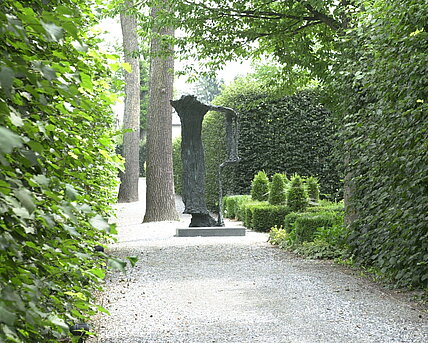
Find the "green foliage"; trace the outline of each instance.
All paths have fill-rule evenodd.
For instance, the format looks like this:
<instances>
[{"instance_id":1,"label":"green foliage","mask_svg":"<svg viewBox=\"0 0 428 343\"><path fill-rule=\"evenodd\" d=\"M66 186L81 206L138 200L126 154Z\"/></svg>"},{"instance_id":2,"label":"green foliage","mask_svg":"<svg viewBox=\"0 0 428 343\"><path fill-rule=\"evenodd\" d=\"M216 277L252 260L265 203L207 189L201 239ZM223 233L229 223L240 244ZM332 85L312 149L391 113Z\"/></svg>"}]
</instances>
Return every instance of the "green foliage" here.
<instances>
[{"instance_id":1,"label":"green foliage","mask_svg":"<svg viewBox=\"0 0 428 343\"><path fill-rule=\"evenodd\" d=\"M291 179L290 186L287 193L287 204L292 212L303 212L307 208L308 204L308 197L301 178L299 175L295 174Z\"/></svg>"},{"instance_id":2,"label":"green foliage","mask_svg":"<svg viewBox=\"0 0 428 343\"><path fill-rule=\"evenodd\" d=\"M330 155L335 141L333 135L335 130L330 120L330 113L317 102L316 92L304 92L278 100L272 100L269 94L264 91L261 83L251 83L245 80L240 80L225 88L220 96L215 99L215 103L234 108L238 111L240 131L239 138L239 147L240 163L226 170L224 179L228 180L229 184L224 188L228 194L246 194L250 193L251 180L259 170L263 170L269 175L285 172L290 175L297 172L301 175L313 175L320 180L322 194L332 198L340 197L340 177L337 168L338 162ZM218 147L218 125L211 128L207 125L205 130L211 132L212 139L204 139L204 147ZM217 165L212 171L213 178L207 178L207 187L214 191L217 184ZM212 160L211 154L218 155L220 150L216 148L212 152L206 151L206 160ZM212 168L207 166L207 173Z\"/></svg>"},{"instance_id":3,"label":"green foliage","mask_svg":"<svg viewBox=\"0 0 428 343\"><path fill-rule=\"evenodd\" d=\"M330 230L336 224L343 222L343 217L336 214L332 212L319 212L321 213L310 214L306 214L298 217L293 224L297 243L301 243L306 241L313 241L315 237L318 230Z\"/></svg>"},{"instance_id":4,"label":"green foliage","mask_svg":"<svg viewBox=\"0 0 428 343\"><path fill-rule=\"evenodd\" d=\"M257 231L265 232L269 232L272 227L277 226L281 226L284 221L285 216L290 213L290 209L286 206L282 206L268 205L261 204L252 206L251 228Z\"/></svg>"},{"instance_id":5,"label":"green foliage","mask_svg":"<svg viewBox=\"0 0 428 343\"><path fill-rule=\"evenodd\" d=\"M208 209L214 211L218 211L218 179L219 165L227 159L226 148L226 136L224 124L225 118L222 113L214 112L210 112L205 115L202 127L202 138L204 146L205 162L205 181L205 198ZM222 181L223 183L223 194L239 194L229 192L230 187L228 178L224 177ZM225 173L231 167L226 167L223 169Z\"/></svg>"},{"instance_id":6,"label":"green foliage","mask_svg":"<svg viewBox=\"0 0 428 343\"><path fill-rule=\"evenodd\" d=\"M292 212L285 216L283 226L284 230L285 230L288 232L292 232L294 229L294 224L297 219L298 218L306 214L307 213L300 213Z\"/></svg>"},{"instance_id":7,"label":"green foliage","mask_svg":"<svg viewBox=\"0 0 428 343\"><path fill-rule=\"evenodd\" d=\"M253 200L261 201L265 201L268 200L269 196L269 180L265 172L263 171L259 171L254 177L254 178L251 184L251 196Z\"/></svg>"},{"instance_id":8,"label":"green foliage","mask_svg":"<svg viewBox=\"0 0 428 343\"><path fill-rule=\"evenodd\" d=\"M269 203L272 205L281 205L286 203L286 191L285 186L284 179L286 179L286 175L277 173L273 175L269 194Z\"/></svg>"},{"instance_id":9,"label":"green foliage","mask_svg":"<svg viewBox=\"0 0 428 343\"><path fill-rule=\"evenodd\" d=\"M318 202L319 200L319 196L320 194L318 181L316 178L311 176L312 177L307 178L306 181L306 186L309 199L314 202Z\"/></svg>"},{"instance_id":10,"label":"green foliage","mask_svg":"<svg viewBox=\"0 0 428 343\"><path fill-rule=\"evenodd\" d=\"M237 219L244 222L245 223L246 222L247 214L247 207L249 207L253 205L260 203L256 201L254 201L250 198L252 197L247 195L241 201L237 203L236 213Z\"/></svg>"},{"instance_id":11,"label":"green foliage","mask_svg":"<svg viewBox=\"0 0 428 343\"><path fill-rule=\"evenodd\" d=\"M183 168L181 156L181 137L178 137L173 140L172 147L173 160L174 182L175 193L181 195L182 193L183 181L182 176L183 172Z\"/></svg>"},{"instance_id":12,"label":"green foliage","mask_svg":"<svg viewBox=\"0 0 428 343\"><path fill-rule=\"evenodd\" d=\"M335 44L336 38L346 26L348 19L344 12L353 8L348 2L340 2L332 0L316 0L308 2L293 0L284 2L255 0L243 2L239 0L224 1L208 0L202 3L193 1L169 1L170 13L162 13L161 23L171 23L187 35L177 37L175 44L183 58L197 59L203 62L207 70L218 68L226 61L232 61L244 56L273 55L283 66L281 78L291 88L295 88L293 80L299 84L305 79L313 79L313 75L322 78L328 71L329 62L335 55ZM139 2L151 6L159 4L160 0L143 0Z\"/></svg>"},{"instance_id":13,"label":"green foliage","mask_svg":"<svg viewBox=\"0 0 428 343\"><path fill-rule=\"evenodd\" d=\"M221 88L224 83L223 81L213 77L201 75L198 79L194 86L194 94L198 99L200 101L209 105L215 97L220 94Z\"/></svg>"},{"instance_id":14,"label":"green foliage","mask_svg":"<svg viewBox=\"0 0 428 343\"><path fill-rule=\"evenodd\" d=\"M321 200L321 202L316 206L310 206L306 208L306 212L319 212L328 211L339 212L344 213L345 210L343 201L339 202L330 202Z\"/></svg>"},{"instance_id":15,"label":"green foliage","mask_svg":"<svg viewBox=\"0 0 428 343\"><path fill-rule=\"evenodd\" d=\"M428 200L427 177L428 153L427 86L428 65L426 59L428 48L428 37L427 26L428 8L425 0L413 0L405 1L393 0L385 1L378 0L365 3L365 8L354 18L355 28L349 32L343 48L344 52L342 62L336 71L338 78L333 94L345 94L340 110L344 115L338 119L345 124L342 134L347 154L349 181L348 186L352 192L347 211L354 214L349 243L356 262L369 267L373 266L400 286L428 287L428 235L427 226Z\"/></svg>"},{"instance_id":16,"label":"green foliage","mask_svg":"<svg viewBox=\"0 0 428 343\"><path fill-rule=\"evenodd\" d=\"M112 214L110 203L115 200L115 192L117 168L122 162L114 153L113 137L115 124L110 107L116 98L108 90L110 69L97 44L98 40L89 29L95 22L92 3L85 1L22 1L4 0L0 7L0 262L0 342L58 342L69 334L68 325L87 321L89 316L103 309L94 303L93 295L105 275L106 255L94 251L94 246L108 241L116 229L105 220ZM109 265L121 265L119 260L109 259Z\"/></svg>"},{"instance_id":17,"label":"green foliage","mask_svg":"<svg viewBox=\"0 0 428 343\"><path fill-rule=\"evenodd\" d=\"M291 213L286 216L284 222L286 226L284 229L275 227L270 231L270 242L280 246L280 247L310 258L325 258L329 259L336 258L343 258L349 255L349 248L346 243L346 239L348 233L344 226L343 219L343 214L339 214L332 212L323 212L319 213Z\"/></svg>"},{"instance_id":18,"label":"green foliage","mask_svg":"<svg viewBox=\"0 0 428 343\"><path fill-rule=\"evenodd\" d=\"M224 215L227 219L228 218L234 219L238 217L238 214L239 210L243 203L245 203L251 201L251 197L247 195L237 195L233 196L228 196L224 197L223 203Z\"/></svg>"},{"instance_id":19,"label":"green foliage","mask_svg":"<svg viewBox=\"0 0 428 343\"><path fill-rule=\"evenodd\" d=\"M281 227L273 226L269 232L269 242L274 245L278 245L283 248L285 248L290 244L290 237L289 233Z\"/></svg>"},{"instance_id":20,"label":"green foliage","mask_svg":"<svg viewBox=\"0 0 428 343\"><path fill-rule=\"evenodd\" d=\"M146 142L144 141L140 141L139 152L139 176L141 177L145 177L145 173L146 153ZM118 145L117 145L115 150L116 154L123 156L123 143Z\"/></svg>"}]
</instances>

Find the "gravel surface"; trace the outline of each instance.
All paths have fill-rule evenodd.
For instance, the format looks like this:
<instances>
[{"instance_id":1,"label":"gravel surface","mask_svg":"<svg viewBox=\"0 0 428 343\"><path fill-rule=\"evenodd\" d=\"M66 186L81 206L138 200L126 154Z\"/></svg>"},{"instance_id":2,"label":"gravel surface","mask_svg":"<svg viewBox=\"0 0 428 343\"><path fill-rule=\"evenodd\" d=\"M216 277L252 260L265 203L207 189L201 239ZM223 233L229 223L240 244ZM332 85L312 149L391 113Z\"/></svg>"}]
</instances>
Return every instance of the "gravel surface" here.
<instances>
[{"instance_id":1,"label":"gravel surface","mask_svg":"<svg viewBox=\"0 0 428 343\"><path fill-rule=\"evenodd\" d=\"M143 343L272 342L313 343L317 342L376 343L391 342L428 343L428 315L393 297L368 281L343 272L340 267L329 262L300 259L267 243L267 235L248 231L246 237L174 237L176 228L187 226L191 219L182 215L182 222L168 222L141 224L144 212L144 202L118 205L118 218L119 242L111 246L107 253L122 257L135 255L139 257L137 265L126 273L112 272L107 278L104 292L99 301L112 314L95 317L94 328L98 336L87 341L94 343Z\"/></svg>"}]
</instances>

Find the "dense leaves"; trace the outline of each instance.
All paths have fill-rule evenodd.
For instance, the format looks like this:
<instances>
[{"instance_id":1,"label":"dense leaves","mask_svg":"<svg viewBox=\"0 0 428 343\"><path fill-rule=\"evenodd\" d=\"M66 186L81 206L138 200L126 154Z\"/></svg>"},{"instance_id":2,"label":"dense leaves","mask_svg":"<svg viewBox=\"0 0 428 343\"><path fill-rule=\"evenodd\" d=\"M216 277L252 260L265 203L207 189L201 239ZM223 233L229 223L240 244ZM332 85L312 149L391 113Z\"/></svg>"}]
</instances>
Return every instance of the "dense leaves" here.
<instances>
[{"instance_id":1,"label":"dense leaves","mask_svg":"<svg viewBox=\"0 0 428 343\"><path fill-rule=\"evenodd\" d=\"M241 82L239 81L229 87L215 101L229 107L235 108L239 114L239 153L241 160L237 166L225 170L224 189L230 194L246 194L250 191L249 186L254 175L260 170L265 170L268 175L285 172L290 175L296 173L306 176L315 176L320 179L321 193L325 196L337 197L340 192L340 179L337 163L331 153L334 142L334 127L330 120L330 114L317 100L317 95L310 90L277 100L269 98L265 92L259 89L260 84ZM215 208L217 184L217 166L224 161L224 150L219 148L225 145L222 133L224 129L224 121L221 115L214 114L204 122L203 137L207 167L207 203L211 208Z\"/></svg>"},{"instance_id":2,"label":"dense leaves","mask_svg":"<svg viewBox=\"0 0 428 343\"><path fill-rule=\"evenodd\" d=\"M341 75L340 88L336 88L336 93L351 94L343 100L341 111L345 114L340 118L344 122L343 135L345 139L349 162L348 168L349 186L352 192L348 209L356 214L350 238L351 249L359 263L372 265L400 285L428 286L428 231L427 227L428 197L427 169L428 163L428 122L427 118L428 78L428 37L427 26L428 8L425 0L410 0L405 2L396 0L371 1L355 19L357 23L344 43L344 60L337 75Z\"/></svg>"},{"instance_id":3,"label":"dense leaves","mask_svg":"<svg viewBox=\"0 0 428 343\"><path fill-rule=\"evenodd\" d=\"M18 1L6 0L1 3L0 20L0 270L0 342L55 342L68 334L68 325L84 321L87 316L97 311L97 306L91 302L93 290L104 276L102 253L94 253L94 245L105 242L114 228L104 218L111 213L109 202L113 199L116 171L119 161L112 152L112 135L113 119L109 107L114 98L108 91L106 60L98 51L97 40L88 29L94 22L93 3L86 1Z\"/></svg>"}]
</instances>

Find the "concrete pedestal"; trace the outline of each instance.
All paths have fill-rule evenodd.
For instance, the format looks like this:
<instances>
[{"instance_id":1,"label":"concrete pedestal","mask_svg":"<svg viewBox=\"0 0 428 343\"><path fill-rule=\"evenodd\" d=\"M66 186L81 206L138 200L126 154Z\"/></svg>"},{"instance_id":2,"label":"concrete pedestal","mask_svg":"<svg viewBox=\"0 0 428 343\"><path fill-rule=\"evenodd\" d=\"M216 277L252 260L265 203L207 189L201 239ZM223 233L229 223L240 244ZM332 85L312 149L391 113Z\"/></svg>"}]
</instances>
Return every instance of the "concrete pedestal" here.
<instances>
[{"instance_id":1,"label":"concrete pedestal","mask_svg":"<svg viewBox=\"0 0 428 343\"><path fill-rule=\"evenodd\" d=\"M188 227L186 228L177 228L176 233L176 237L195 237L200 236L204 237L215 236L245 236L245 227Z\"/></svg>"}]
</instances>

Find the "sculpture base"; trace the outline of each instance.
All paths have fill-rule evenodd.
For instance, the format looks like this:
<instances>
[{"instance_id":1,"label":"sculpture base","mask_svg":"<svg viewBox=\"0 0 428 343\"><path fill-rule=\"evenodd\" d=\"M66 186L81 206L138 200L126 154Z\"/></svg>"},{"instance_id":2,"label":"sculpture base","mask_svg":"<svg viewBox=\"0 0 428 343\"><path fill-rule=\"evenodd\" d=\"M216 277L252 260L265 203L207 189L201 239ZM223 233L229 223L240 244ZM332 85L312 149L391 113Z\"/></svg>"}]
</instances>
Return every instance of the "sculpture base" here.
<instances>
[{"instance_id":1,"label":"sculpture base","mask_svg":"<svg viewBox=\"0 0 428 343\"><path fill-rule=\"evenodd\" d=\"M217 221L212 217L208 214L192 213L192 218L189 227L213 227L217 226Z\"/></svg>"},{"instance_id":2,"label":"sculpture base","mask_svg":"<svg viewBox=\"0 0 428 343\"><path fill-rule=\"evenodd\" d=\"M197 236L206 237L237 236L245 236L246 229L243 227L190 227L186 228L177 228L176 233L176 237L199 237Z\"/></svg>"}]
</instances>

